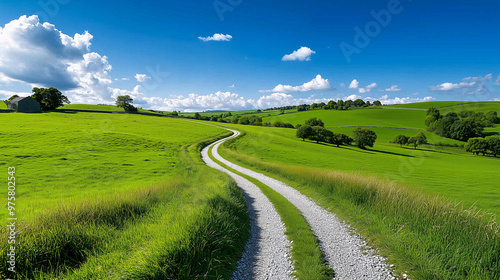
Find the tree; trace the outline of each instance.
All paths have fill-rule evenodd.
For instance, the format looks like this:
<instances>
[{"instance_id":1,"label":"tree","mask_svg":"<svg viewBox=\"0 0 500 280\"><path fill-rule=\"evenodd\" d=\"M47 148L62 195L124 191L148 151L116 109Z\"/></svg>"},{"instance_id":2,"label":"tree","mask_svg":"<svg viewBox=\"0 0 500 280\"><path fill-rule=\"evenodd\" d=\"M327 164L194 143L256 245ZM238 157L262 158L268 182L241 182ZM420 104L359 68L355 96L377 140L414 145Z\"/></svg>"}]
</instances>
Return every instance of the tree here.
<instances>
[{"instance_id":1,"label":"tree","mask_svg":"<svg viewBox=\"0 0 500 280\"><path fill-rule=\"evenodd\" d=\"M415 149L420 145L425 144L427 143L427 139L424 133L421 132L416 135L409 138L408 140L408 144L412 144L413 145Z\"/></svg>"},{"instance_id":2,"label":"tree","mask_svg":"<svg viewBox=\"0 0 500 280\"><path fill-rule=\"evenodd\" d=\"M312 127L317 126L324 127L324 124L322 120L316 118L316 117L312 117L314 118L311 118L305 121L305 124L310 126Z\"/></svg>"},{"instance_id":3,"label":"tree","mask_svg":"<svg viewBox=\"0 0 500 280\"><path fill-rule=\"evenodd\" d=\"M129 95L126 95L122 96L118 96L116 101L115 104L118 107L122 108L126 111L137 111L137 109L132 105L130 104L134 101L133 100ZM200 118L196 118L196 114L194 119L198 119Z\"/></svg>"},{"instance_id":4,"label":"tree","mask_svg":"<svg viewBox=\"0 0 500 280\"><path fill-rule=\"evenodd\" d=\"M31 97L40 103L41 110L46 111L55 109L61 106L65 103L70 104L69 99L61 93L58 89L51 87L47 89L45 88L38 88L36 87L32 89L33 94Z\"/></svg>"},{"instance_id":5,"label":"tree","mask_svg":"<svg viewBox=\"0 0 500 280\"><path fill-rule=\"evenodd\" d=\"M489 111L485 116L486 120L493 124L500 123L500 119L499 119L496 111Z\"/></svg>"},{"instance_id":6,"label":"tree","mask_svg":"<svg viewBox=\"0 0 500 280\"><path fill-rule=\"evenodd\" d=\"M350 137L345 134L340 134L342 139L343 144L347 145L351 145L354 140L354 139Z\"/></svg>"},{"instance_id":7,"label":"tree","mask_svg":"<svg viewBox=\"0 0 500 280\"><path fill-rule=\"evenodd\" d=\"M308 105L306 104L301 105L297 106L297 111L304 111L308 110Z\"/></svg>"},{"instance_id":8,"label":"tree","mask_svg":"<svg viewBox=\"0 0 500 280\"><path fill-rule=\"evenodd\" d=\"M401 135L397 135L393 141L393 143L396 143L401 145L401 147L406 144L408 143L409 138L407 136L400 134Z\"/></svg>"},{"instance_id":9,"label":"tree","mask_svg":"<svg viewBox=\"0 0 500 280\"><path fill-rule=\"evenodd\" d=\"M354 141L358 147L362 149L366 149L366 146L373 147L374 143L377 138L377 136L375 132L371 130L359 127L358 127L353 130L353 135Z\"/></svg>"},{"instance_id":10,"label":"tree","mask_svg":"<svg viewBox=\"0 0 500 280\"><path fill-rule=\"evenodd\" d=\"M342 134L336 133L332 133L332 135L326 140L328 140L327 142L331 144L337 145L337 147L340 147L340 145L344 144L343 140L344 140L342 136L344 135Z\"/></svg>"},{"instance_id":11,"label":"tree","mask_svg":"<svg viewBox=\"0 0 500 280\"><path fill-rule=\"evenodd\" d=\"M377 100L373 102L373 105L376 106L382 106L382 103L378 100Z\"/></svg>"},{"instance_id":12,"label":"tree","mask_svg":"<svg viewBox=\"0 0 500 280\"><path fill-rule=\"evenodd\" d=\"M487 152L489 144L486 140L487 139L476 137L478 138L470 138L465 146L465 150L474 154L478 156L481 152L483 156Z\"/></svg>"},{"instance_id":13,"label":"tree","mask_svg":"<svg viewBox=\"0 0 500 280\"><path fill-rule=\"evenodd\" d=\"M483 123L473 119L467 118L465 119L461 119L456 121L451 125L450 130L450 137L457 140L466 141L470 138L482 136L482 133L484 129Z\"/></svg>"},{"instance_id":14,"label":"tree","mask_svg":"<svg viewBox=\"0 0 500 280\"><path fill-rule=\"evenodd\" d=\"M436 120L440 119L441 117L440 112L437 108L431 107L427 110L427 116L434 116Z\"/></svg>"},{"instance_id":15,"label":"tree","mask_svg":"<svg viewBox=\"0 0 500 280\"><path fill-rule=\"evenodd\" d=\"M307 125L302 125L297 129L296 136L303 139L303 141L310 138L313 132L313 130L311 126Z\"/></svg>"},{"instance_id":16,"label":"tree","mask_svg":"<svg viewBox=\"0 0 500 280\"><path fill-rule=\"evenodd\" d=\"M320 126L314 126L313 125L312 130L313 131L309 139L317 142L318 143L323 142L327 142L329 138L333 136L333 132L332 132L325 128Z\"/></svg>"},{"instance_id":17,"label":"tree","mask_svg":"<svg viewBox=\"0 0 500 280\"><path fill-rule=\"evenodd\" d=\"M493 156L495 157L498 155L500 155L500 137L496 137L490 136L492 137L487 137L486 139L488 147L488 149Z\"/></svg>"},{"instance_id":18,"label":"tree","mask_svg":"<svg viewBox=\"0 0 500 280\"><path fill-rule=\"evenodd\" d=\"M337 104L335 101L331 100L330 100L325 107L325 109L329 109L332 110L336 108Z\"/></svg>"},{"instance_id":19,"label":"tree","mask_svg":"<svg viewBox=\"0 0 500 280\"><path fill-rule=\"evenodd\" d=\"M356 99L354 102L354 103L356 106L357 107L362 107L366 104L365 103L362 99Z\"/></svg>"}]
</instances>

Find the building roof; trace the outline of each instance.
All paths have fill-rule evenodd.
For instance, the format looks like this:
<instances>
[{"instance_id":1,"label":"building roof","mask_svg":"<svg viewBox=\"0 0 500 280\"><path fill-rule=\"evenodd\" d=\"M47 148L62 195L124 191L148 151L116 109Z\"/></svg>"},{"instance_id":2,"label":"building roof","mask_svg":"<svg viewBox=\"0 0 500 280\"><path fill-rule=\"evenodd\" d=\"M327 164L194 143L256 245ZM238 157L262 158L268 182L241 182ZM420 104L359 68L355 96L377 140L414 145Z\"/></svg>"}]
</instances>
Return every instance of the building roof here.
<instances>
[{"instance_id":1,"label":"building roof","mask_svg":"<svg viewBox=\"0 0 500 280\"><path fill-rule=\"evenodd\" d=\"M29 97L17 97L11 100L10 102L18 102L26 98L32 98L28 96Z\"/></svg>"}]
</instances>

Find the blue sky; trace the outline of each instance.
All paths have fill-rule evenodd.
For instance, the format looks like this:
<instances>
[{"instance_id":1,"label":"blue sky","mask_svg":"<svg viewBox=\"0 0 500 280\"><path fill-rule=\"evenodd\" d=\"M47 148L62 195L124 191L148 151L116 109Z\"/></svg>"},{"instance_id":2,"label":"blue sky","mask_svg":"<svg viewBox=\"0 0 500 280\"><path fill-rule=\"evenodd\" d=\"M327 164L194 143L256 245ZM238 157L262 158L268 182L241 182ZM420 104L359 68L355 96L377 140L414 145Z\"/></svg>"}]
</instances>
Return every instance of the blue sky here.
<instances>
[{"instance_id":1,"label":"blue sky","mask_svg":"<svg viewBox=\"0 0 500 280\"><path fill-rule=\"evenodd\" d=\"M249 109L317 102L332 99L360 98L391 103L417 102L428 100L500 100L500 3L493 1L421 1L414 0L356 1L271 1L251 0L165 1L84 1L69 0L14 1L6 0L0 4L0 99L15 93L28 94L33 86L60 87L73 103L112 103L116 96L126 94L133 96L136 104L142 107L166 110Z\"/></svg>"}]
</instances>

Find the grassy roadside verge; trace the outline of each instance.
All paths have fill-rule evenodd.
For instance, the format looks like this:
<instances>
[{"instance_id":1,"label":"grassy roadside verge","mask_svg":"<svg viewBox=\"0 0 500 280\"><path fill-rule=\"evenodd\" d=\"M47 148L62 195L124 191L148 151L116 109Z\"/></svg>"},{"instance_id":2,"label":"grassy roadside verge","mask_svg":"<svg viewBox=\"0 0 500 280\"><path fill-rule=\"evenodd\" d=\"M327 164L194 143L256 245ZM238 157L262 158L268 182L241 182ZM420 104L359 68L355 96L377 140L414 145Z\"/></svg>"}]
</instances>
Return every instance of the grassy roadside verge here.
<instances>
[{"instance_id":1,"label":"grassy roadside verge","mask_svg":"<svg viewBox=\"0 0 500 280\"><path fill-rule=\"evenodd\" d=\"M299 279L309 279L313 280L328 279L332 278L333 272L331 268L326 264L324 259L316 237L311 230L307 222L297 208L280 194L258 180L235 170L214 158L212 154L213 145L208 152L209 157L215 162L226 169L238 175L243 177L259 187L272 203L280 216L285 225L286 231L285 233L293 243L291 252L295 270L294 274Z\"/></svg>"},{"instance_id":2,"label":"grassy roadside verge","mask_svg":"<svg viewBox=\"0 0 500 280\"><path fill-rule=\"evenodd\" d=\"M330 171L266 162L258 158L238 153L228 148L236 146L238 139L227 141L219 151L222 156L236 163L255 170L282 181L295 188L347 221L372 244L381 250L382 254L388 257L391 263L395 263L397 272L407 271L411 279L500 279L500 230L493 217L475 209L465 209L460 205L444 199L427 195L383 180L347 173Z\"/></svg>"},{"instance_id":3,"label":"grassy roadside verge","mask_svg":"<svg viewBox=\"0 0 500 280\"><path fill-rule=\"evenodd\" d=\"M139 189L110 197L90 198L84 202L62 206L40 217L36 221L17 229L16 246L17 263L16 267L17 279L170 279L229 279L242 252L249 234L249 221L243 194L230 178L205 166L199 157L200 148L209 143L226 136L226 133L214 138L205 140L181 149L178 155L181 159L176 178ZM7 229L1 228L0 275L4 277L12 276L7 270Z\"/></svg>"}]
</instances>

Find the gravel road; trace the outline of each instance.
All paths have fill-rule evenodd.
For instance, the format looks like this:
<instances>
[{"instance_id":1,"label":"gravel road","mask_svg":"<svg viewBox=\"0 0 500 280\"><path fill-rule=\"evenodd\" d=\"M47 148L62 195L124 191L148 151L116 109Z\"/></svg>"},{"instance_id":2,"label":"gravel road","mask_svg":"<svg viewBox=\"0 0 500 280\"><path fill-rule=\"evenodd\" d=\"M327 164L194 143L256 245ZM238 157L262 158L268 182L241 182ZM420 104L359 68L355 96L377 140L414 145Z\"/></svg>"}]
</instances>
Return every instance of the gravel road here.
<instances>
[{"instance_id":1,"label":"gravel road","mask_svg":"<svg viewBox=\"0 0 500 280\"><path fill-rule=\"evenodd\" d=\"M251 279L294 279L291 275L293 268L290 251L291 244L285 234L285 227L273 205L257 186L244 178L229 171L221 167L208 157L208 150L210 146L217 145L229 138L225 138L206 147L202 151L202 158L208 166L222 171L231 176L242 190L244 194L251 221L251 237L247 242L241 259L239 260L237 269L233 274L232 279L244 280Z\"/></svg>"},{"instance_id":2,"label":"gravel road","mask_svg":"<svg viewBox=\"0 0 500 280\"><path fill-rule=\"evenodd\" d=\"M239 132L232 130L234 134L213 144L214 147L212 151L214 157L218 160L230 167L242 173L257 179L277 191L293 204L299 209L311 227L312 230L319 240L320 246L324 253L325 258L328 263L335 271L335 279L394 279L392 272L388 269L384 258L376 255L373 249L368 249L366 242L362 240L361 236L353 233L349 226L340 221L334 214L322 208L309 198L293 188L288 186L282 182L251 170L232 163L222 158L217 152L218 146L224 141L230 138L238 136ZM259 258L274 258L274 256L265 256L259 255ZM279 277L272 277L272 279L283 279ZM264 212L258 212L254 214L258 215ZM205 149L204 157L207 157Z\"/></svg>"}]
</instances>

